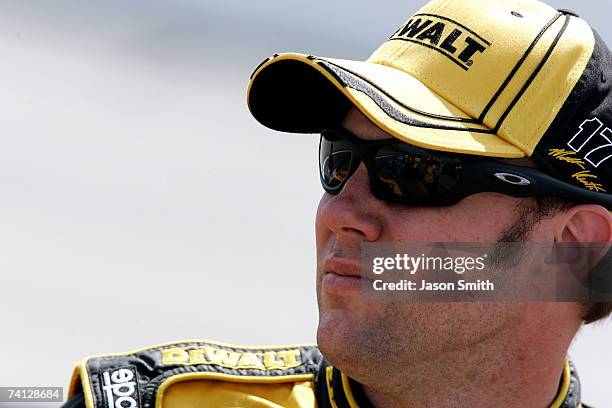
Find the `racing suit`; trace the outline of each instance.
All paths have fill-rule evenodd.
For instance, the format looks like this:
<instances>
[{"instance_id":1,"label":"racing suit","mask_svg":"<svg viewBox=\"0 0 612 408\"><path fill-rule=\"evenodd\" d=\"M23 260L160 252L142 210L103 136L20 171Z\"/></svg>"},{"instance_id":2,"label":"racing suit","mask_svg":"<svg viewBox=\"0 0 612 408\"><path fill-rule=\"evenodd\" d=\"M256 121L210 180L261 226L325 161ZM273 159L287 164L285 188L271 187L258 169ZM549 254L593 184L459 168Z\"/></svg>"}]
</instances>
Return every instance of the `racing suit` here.
<instances>
[{"instance_id":1,"label":"racing suit","mask_svg":"<svg viewBox=\"0 0 612 408\"><path fill-rule=\"evenodd\" d=\"M368 400L360 384L331 365L322 355L316 345L300 345L265 347L239 346L207 341L185 341L161 345L126 353L89 357L80 361L74 371L69 391L69 400L62 408L213 408L218 407L271 408L365 408L374 406ZM572 363L568 360L565 364L556 399L550 408L587 408L580 400L580 383Z\"/></svg>"}]
</instances>

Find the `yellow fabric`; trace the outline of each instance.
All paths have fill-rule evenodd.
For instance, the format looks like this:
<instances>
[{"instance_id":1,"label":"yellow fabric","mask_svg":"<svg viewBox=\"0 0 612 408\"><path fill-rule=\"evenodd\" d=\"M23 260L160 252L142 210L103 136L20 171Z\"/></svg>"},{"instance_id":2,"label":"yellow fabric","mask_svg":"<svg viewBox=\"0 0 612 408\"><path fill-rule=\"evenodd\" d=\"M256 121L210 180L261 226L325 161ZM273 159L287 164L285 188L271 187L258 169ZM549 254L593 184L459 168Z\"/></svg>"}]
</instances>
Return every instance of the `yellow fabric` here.
<instances>
[{"instance_id":1,"label":"yellow fabric","mask_svg":"<svg viewBox=\"0 0 612 408\"><path fill-rule=\"evenodd\" d=\"M95 408L93 401L93 396L91 390L91 385L89 376L86 367L86 363L91 357L87 357L78 362L72 373L68 394L68 398L70 398L77 394L82 389L85 398L85 402L86 408Z\"/></svg>"},{"instance_id":2,"label":"yellow fabric","mask_svg":"<svg viewBox=\"0 0 612 408\"><path fill-rule=\"evenodd\" d=\"M204 381L200 380L192 380L175 383L167 389L161 402L157 404L155 408L314 408L316 405L314 397L313 382L309 381L269 384L241 383L213 380Z\"/></svg>"},{"instance_id":3,"label":"yellow fabric","mask_svg":"<svg viewBox=\"0 0 612 408\"><path fill-rule=\"evenodd\" d=\"M289 345L257 346L239 345L211 340L193 339L187 339L187 340L168 342L120 353L110 353L94 355L81 359L76 365L74 369L70 380L68 392L68 399L82 391L85 397L85 404L87 408L95 408L94 403L89 375L87 371L87 362L91 360L101 359L111 357L131 356L141 352L148 351L154 349L162 349L169 346L191 343L205 343L209 345L215 345L223 347L232 347L244 350L264 350L277 351L280 349L288 348L311 347L315 344L297 344ZM289 378L282 376L272 377L264 380L269 383L274 382L285 382L311 380L312 375L296 375ZM247 376L242 376L233 381L259 381L259 379L253 379ZM170 384L172 380L180 376L174 376L164 384ZM163 383L159 391L163 393L164 385ZM287 361L291 362L290 354ZM264 364L266 354L264 352Z\"/></svg>"},{"instance_id":4,"label":"yellow fabric","mask_svg":"<svg viewBox=\"0 0 612 408\"><path fill-rule=\"evenodd\" d=\"M329 58L324 59L362 76L373 80L377 86L396 99L402 101L410 101L410 106L416 109L429 113L447 116L471 119L467 114L433 91L413 76L402 71L380 64L373 64L364 62ZM411 112L414 117L422 119L429 119L420 115L416 112Z\"/></svg>"},{"instance_id":5,"label":"yellow fabric","mask_svg":"<svg viewBox=\"0 0 612 408\"><path fill-rule=\"evenodd\" d=\"M167 365L173 365L177 364L186 365L214 365L228 368L239 369L250 369L273 370L294 368L299 366L303 363L299 359L300 353L299 349L268 351L262 353L244 352L237 352L220 349L208 345L200 348L189 347L188 350L183 347L178 347L166 349L161 351L162 357L162 364Z\"/></svg>"},{"instance_id":6,"label":"yellow fabric","mask_svg":"<svg viewBox=\"0 0 612 408\"><path fill-rule=\"evenodd\" d=\"M315 374L313 370L300 374L292 374L281 371L271 371L269 375L249 375L248 371L237 369L223 373L212 371L173 372L170 366L161 384L157 382L158 377L146 385L139 388L141 398L145 393L154 398L155 408L200 408L209 407L280 408L318 408L315 396ZM124 361L120 358L133 356L136 352L129 352L85 358L77 365L71 381L69 397L83 390L87 408L94 408L94 399L92 393L92 384L87 367L89 361L94 365L92 372L96 379L101 375L97 370L99 360L118 358L117 367L130 365L129 358ZM245 355L249 349L263 355L263 362L268 352L275 351L275 355L269 355L268 365L280 364L281 360L291 363L292 348L296 346L284 346L288 350L281 350L277 347L263 347L237 346L239 356ZM549 408L560 408L564 402L569 391L572 376L569 361L566 360L562 373L562 377L558 395ZM335 368L328 366L320 380L327 389L328 401L320 401L324 405L329 402L332 407L337 407L335 391L331 384ZM343 394L351 408L358 408L349 379L344 373L340 373L341 389L335 390ZM173 358L181 356L180 352L187 342L165 343L166 348L160 349L157 345L140 351L160 350L170 350L167 355ZM206 347L212 345L222 345L223 343L193 341L201 344L195 350L207 351ZM107 406L101 395L97 394L97 406ZM290 358L279 358L283 356Z\"/></svg>"},{"instance_id":7,"label":"yellow fabric","mask_svg":"<svg viewBox=\"0 0 612 408\"><path fill-rule=\"evenodd\" d=\"M412 126L396 121L388 117L385 112L379 109L375 102L363 93L348 89L346 91L354 102L372 122L396 138L424 148L460 153L507 158L521 158L526 156L522 151L495 135L464 131L453 131Z\"/></svg>"},{"instance_id":8,"label":"yellow fabric","mask_svg":"<svg viewBox=\"0 0 612 408\"><path fill-rule=\"evenodd\" d=\"M544 3L527 0L507 0L492 2L481 0L466 0L451 2L444 0L434 0L415 14L439 14L464 24L492 43L483 53L474 55L474 62L467 72L459 72L457 67L449 58L422 45L400 40L391 40L384 43L367 61L393 67L416 77L433 91L441 95L472 117L478 118L543 27L556 16L557 11ZM531 154L535 146L556 115L582 73L593 51L594 38L590 29L584 20L572 17L569 25L546 64L505 122L498 135L518 147L526 153ZM547 52L564 23L566 17L560 17L543 35L486 117L483 123L492 129ZM518 19L511 11L519 12L523 17ZM423 20L430 18L424 15Z\"/></svg>"},{"instance_id":9,"label":"yellow fabric","mask_svg":"<svg viewBox=\"0 0 612 408\"><path fill-rule=\"evenodd\" d=\"M391 65L400 70L411 73L432 89L446 96L472 117L477 117L481 112L541 29L557 13L555 9L543 3L526 0L498 0L494 2L483 0L466 0L450 2L446 0L434 0L418 11L417 15L422 13L441 15L461 23L492 43L484 53L478 53L473 56L474 63L464 75L457 72L457 68L448 58L421 45L403 41L393 40L386 42L368 58L369 62ZM519 18L512 15L511 11L521 12L525 17ZM540 55L543 47L537 47L533 50Z\"/></svg>"},{"instance_id":10,"label":"yellow fabric","mask_svg":"<svg viewBox=\"0 0 612 408\"><path fill-rule=\"evenodd\" d=\"M340 90L375 124L401 140L429 149L496 157L517 158L529 156L558 113L582 74L594 50L594 36L588 24L582 19L560 13L544 3L531 0L463 0L459 1L433 0L409 20L416 24L419 19L425 28L413 36L402 26L364 62L321 58L346 70L349 74L366 81L387 104L411 118L435 126L459 127L467 130L444 130L404 124L390 116L366 94L342 85L314 59L298 54L281 54L261 66L252 77L251 85L259 73L270 65L286 59L300 61L318 71ZM511 110L506 113L549 52L546 62ZM458 58L470 42L478 43L479 51L470 53L463 63ZM418 38L438 26L438 39ZM493 129L502 122L495 135L468 130ZM451 120L447 117L467 119L474 123ZM454 33L456 37L450 44L443 45ZM434 118L418 111L448 118ZM445 49L457 49L454 55Z\"/></svg>"},{"instance_id":11,"label":"yellow fabric","mask_svg":"<svg viewBox=\"0 0 612 408\"><path fill-rule=\"evenodd\" d=\"M333 368L332 366L328 366L325 371L325 377L326 385L328 392L329 402L331 406L331 408L338 408L337 403L336 405L334 391L332 384Z\"/></svg>"},{"instance_id":12,"label":"yellow fabric","mask_svg":"<svg viewBox=\"0 0 612 408\"><path fill-rule=\"evenodd\" d=\"M279 56L261 66L256 72L253 78L260 72L271 64L286 60L296 60L308 65L324 76L338 89L342 92L373 122L381 128L397 138L424 148L478 155L511 158L520 158L526 156L523 152L511 144L494 135L467 131L453 131L412 126L393 120L369 97L363 93L343 86L328 72L315 61L309 59L307 55L294 53L286 53ZM408 80L403 85L405 94L409 97L413 95L421 96L410 100L406 104L427 112L453 116L456 112L458 118L466 116L442 98L429 92L427 100L424 98L425 92L423 85L415 81L410 76L395 69L378 66L374 68L363 62L329 59L329 61L343 67L349 67L359 74L365 74L364 70L378 74L372 82L385 84L393 81L386 76L397 76L399 72L400 77ZM442 125L463 128L485 129L484 126L475 124L463 125L459 123L433 119L415 113L400 106L390 98L384 97L388 103L403 113L427 122ZM393 91L393 97L399 97L397 90Z\"/></svg>"},{"instance_id":13,"label":"yellow fabric","mask_svg":"<svg viewBox=\"0 0 612 408\"><path fill-rule=\"evenodd\" d=\"M168 387L161 386L156 408L225 408L293 408L316 407L314 395L314 381L305 381L266 383L235 382L231 380L196 379L191 380L172 382ZM569 361L566 360L562 373L561 385L557 396L549 408L560 408L568 393L570 382L570 370ZM359 408L353 396L347 375L342 374L342 382L344 393L351 408ZM331 381L333 367L327 367L325 379L329 392L331 406L336 407Z\"/></svg>"},{"instance_id":14,"label":"yellow fabric","mask_svg":"<svg viewBox=\"0 0 612 408\"><path fill-rule=\"evenodd\" d=\"M563 368L562 375L561 385L557 396L549 408L560 408L564 402L566 398L569 389L571 376L569 362L570 361L566 360Z\"/></svg>"},{"instance_id":15,"label":"yellow fabric","mask_svg":"<svg viewBox=\"0 0 612 408\"><path fill-rule=\"evenodd\" d=\"M352 390L350 386L349 379L350 378L343 373L342 372L341 376L343 388L345 395L350 406L350 408L359 408L359 406L356 401L353 395Z\"/></svg>"}]
</instances>

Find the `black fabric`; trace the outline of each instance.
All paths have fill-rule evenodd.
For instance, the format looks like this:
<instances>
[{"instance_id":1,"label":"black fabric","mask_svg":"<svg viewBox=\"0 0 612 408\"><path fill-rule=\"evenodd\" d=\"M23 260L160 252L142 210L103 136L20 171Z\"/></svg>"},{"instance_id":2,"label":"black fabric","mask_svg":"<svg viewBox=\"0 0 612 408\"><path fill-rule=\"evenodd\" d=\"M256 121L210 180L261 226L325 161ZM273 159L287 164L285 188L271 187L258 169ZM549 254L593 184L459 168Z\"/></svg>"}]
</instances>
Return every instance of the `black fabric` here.
<instances>
[{"instance_id":1,"label":"black fabric","mask_svg":"<svg viewBox=\"0 0 612 408\"><path fill-rule=\"evenodd\" d=\"M351 378L349 381L352 393L357 403L360 408L376 408L370 401L367 397L363 388L361 384Z\"/></svg>"},{"instance_id":2,"label":"black fabric","mask_svg":"<svg viewBox=\"0 0 612 408\"><path fill-rule=\"evenodd\" d=\"M243 376L270 377L292 375L315 374L318 370L322 357L317 347L311 346L279 347L274 351L293 350L298 350L300 365L295 367L274 369L244 368L230 368L210 362L203 364L186 364L182 362L163 362L163 351L177 348L183 350L197 350L203 347L212 347L217 350L223 350L239 353L257 353L262 354L272 349L243 348L239 346L223 345L205 342L178 342L170 344L149 348L127 355L121 354L96 357L88 359L85 366L94 406L102 408L108 406L107 395L104 390L106 378L112 372L129 370L134 374L135 392L130 397L134 398L139 408L155 408L155 400L158 387L168 378L185 373L207 372L224 374L238 377Z\"/></svg>"},{"instance_id":3,"label":"black fabric","mask_svg":"<svg viewBox=\"0 0 612 408\"><path fill-rule=\"evenodd\" d=\"M248 103L253 115L260 123L269 128L286 132L301 133L317 133L322 129L341 122L351 106L347 98L326 79L321 73L301 62L293 60L283 60L272 64L258 74L251 86Z\"/></svg>"},{"instance_id":4,"label":"black fabric","mask_svg":"<svg viewBox=\"0 0 612 408\"><path fill-rule=\"evenodd\" d=\"M101 398L99 384L95 384L99 378L100 369L131 366L136 370L139 386L140 395L150 394L137 406L145 408L155 408L155 395L160 382L170 377L185 372L184 368L190 372L213 370L236 374L237 370L220 367L184 366L186 367L174 366L165 367L160 363L158 353L162 348L153 348L130 355L106 356L88 359L87 368L91 385L90 391L95 395L94 407L107 407L107 401ZM300 372L314 374L316 404L318 408L331 408L330 397L330 386L334 396L334 401L338 408L350 408L342 382L342 373L323 358L317 347L299 347L301 354L301 360L306 363L301 367L283 371L295 373ZM574 365L570 362L570 385L561 408L579 408L581 397L580 381ZM361 385L349 377L349 386L354 397L360 408L374 408L373 404L369 401ZM83 393L79 392L60 408L86 408ZM263 373L258 370L245 370L244 375L274 375L274 373ZM332 371L331 385L327 383L327 371L329 367ZM200 342L196 343L179 343L187 346L207 344ZM588 408L583 403L582 408ZM234 350L243 350L241 347ZM284 374L279 371L277 375Z\"/></svg>"},{"instance_id":5,"label":"black fabric","mask_svg":"<svg viewBox=\"0 0 612 408\"><path fill-rule=\"evenodd\" d=\"M86 408L84 397L83 393L79 393L74 396L68 401L61 406L60 408Z\"/></svg>"},{"instance_id":6,"label":"black fabric","mask_svg":"<svg viewBox=\"0 0 612 408\"><path fill-rule=\"evenodd\" d=\"M345 393L341 378L342 374L338 369L334 367L332 374L332 379L333 397L336 407L349 408L350 406L347 397Z\"/></svg>"},{"instance_id":7,"label":"black fabric","mask_svg":"<svg viewBox=\"0 0 612 408\"><path fill-rule=\"evenodd\" d=\"M342 382L341 371L336 368L331 366L327 360L322 359L318 372L315 378L315 397L318 408L332 408L333 406L330 401L330 391L328 387L326 375L329 366L332 370L332 380L331 385L333 392L334 402L338 408L351 408L346 396ZM350 388L354 398L360 408L376 408L368 399L360 383L354 380L349 377Z\"/></svg>"},{"instance_id":8,"label":"black fabric","mask_svg":"<svg viewBox=\"0 0 612 408\"><path fill-rule=\"evenodd\" d=\"M476 119L458 118L452 118L420 111L412 107L405 105L401 102L393 98L373 83L343 68L321 59L319 62L322 66L327 68L329 72L333 72L344 83L349 87L363 93L372 99L377 105L382 110L390 117L399 122L412 126L435 129L468 132L494 134L492 130L484 128L463 126L447 126L434 123L428 123L409 116L394 107L383 95L409 111L417 113L421 115L453 122L476 123Z\"/></svg>"},{"instance_id":9,"label":"black fabric","mask_svg":"<svg viewBox=\"0 0 612 408\"><path fill-rule=\"evenodd\" d=\"M612 184L612 55L598 33L593 30L595 45L593 53L581 77L556 117L534 150L532 158L541 165L545 172L557 178L587 190L611 194ZM338 124L349 110L351 103L333 84L319 72L306 64L293 60L280 60L269 65L255 76L249 96L249 106L254 117L265 126L280 131L299 133L317 133L323 128ZM494 130L469 127L452 127L426 124L402 114L391 106L372 85L343 69L321 59L318 63L341 84L366 93L391 117L398 121L415 126L487 133L494 133ZM602 124L591 136L592 125ZM570 13L566 13L567 23L574 18ZM454 120L469 123L475 120L461 119ZM582 130L581 136L573 139ZM566 34L559 32L559 38Z\"/></svg>"},{"instance_id":10,"label":"black fabric","mask_svg":"<svg viewBox=\"0 0 612 408\"><path fill-rule=\"evenodd\" d=\"M580 406L581 391L581 387L579 378L574 364L570 360L569 364L570 370L570 381L569 388L567 393L566 398L560 408L572 408Z\"/></svg>"},{"instance_id":11,"label":"black fabric","mask_svg":"<svg viewBox=\"0 0 612 408\"><path fill-rule=\"evenodd\" d=\"M330 364L324 357L321 361L319 368L315 377L315 399L317 403L317 408L331 408L331 404L329 398L329 390L327 386L326 379L326 371Z\"/></svg>"},{"instance_id":12,"label":"black fabric","mask_svg":"<svg viewBox=\"0 0 612 408\"><path fill-rule=\"evenodd\" d=\"M605 145L606 141L599 133L607 127L612 127L612 57L609 50L597 32L593 30L595 38L595 48L584 72L557 116L536 147L531 157L542 166L544 170L553 176L585 189L585 183L578 181L577 174L585 171L591 174L587 179L602 186L603 192L610 193L612 189L612 159L606 160L597 167L585 160L585 155L597 147ZM602 122L601 130L581 149L577 152L568 144L580 130L586 120L596 119ZM550 153L552 149L565 150L570 154L566 157L576 158L581 161L581 165L562 160ZM612 148L604 147L598 151L600 159L602 154L612 154ZM584 127L584 135L590 132Z\"/></svg>"}]
</instances>

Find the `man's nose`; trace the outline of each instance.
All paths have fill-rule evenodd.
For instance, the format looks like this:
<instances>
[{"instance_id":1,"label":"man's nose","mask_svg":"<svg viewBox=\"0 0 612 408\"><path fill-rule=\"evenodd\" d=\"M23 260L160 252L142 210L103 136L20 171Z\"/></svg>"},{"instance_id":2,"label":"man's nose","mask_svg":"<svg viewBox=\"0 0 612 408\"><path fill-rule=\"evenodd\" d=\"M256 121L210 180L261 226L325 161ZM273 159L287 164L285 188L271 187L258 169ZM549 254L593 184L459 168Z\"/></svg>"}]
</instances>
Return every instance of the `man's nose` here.
<instances>
[{"instance_id":1,"label":"man's nose","mask_svg":"<svg viewBox=\"0 0 612 408\"><path fill-rule=\"evenodd\" d=\"M321 222L341 238L350 239L357 239L363 241L375 241L379 239L383 231L382 212L387 205L374 197L371 192L366 167L362 162L356 172L352 175L338 194L323 199L318 211L318 217Z\"/></svg>"}]
</instances>

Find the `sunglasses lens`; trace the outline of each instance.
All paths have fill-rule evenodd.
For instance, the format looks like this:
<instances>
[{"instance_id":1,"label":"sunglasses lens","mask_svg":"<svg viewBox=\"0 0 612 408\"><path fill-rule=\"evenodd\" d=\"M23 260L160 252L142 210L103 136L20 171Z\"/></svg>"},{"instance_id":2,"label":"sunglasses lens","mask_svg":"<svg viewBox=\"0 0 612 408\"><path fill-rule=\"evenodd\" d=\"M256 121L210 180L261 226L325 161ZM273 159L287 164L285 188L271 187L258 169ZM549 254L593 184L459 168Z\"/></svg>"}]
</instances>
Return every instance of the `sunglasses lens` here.
<instances>
[{"instance_id":1,"label":"sunglasses lens","mask_svg":"<svg viewBox=\"0 0 612 408\"><path fill-rule=\"evenodd\" d=\"M455 189L459 181L461 173L462 160L458 158L440 156L406 144L397 144L384 147L378 151L374 160L375 172L379 181L378 189L386 196L401 200L403 198L406 202L436 198L441 200Z\"/></svg>"},{"instance_id":2,"label":"sunglasses lens","mask_svg":"<svg viewBox=\"0 0 612 408\"><path fill-rule=\"evenodd\" d=\"M338 188L349 175L352 153L352 145L338 135L332 132L324 132L321 138L319 154L319 162L321 178L324 188L332 190Z\"/></svg>"}]
</instances>

